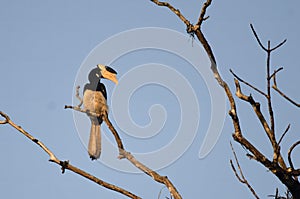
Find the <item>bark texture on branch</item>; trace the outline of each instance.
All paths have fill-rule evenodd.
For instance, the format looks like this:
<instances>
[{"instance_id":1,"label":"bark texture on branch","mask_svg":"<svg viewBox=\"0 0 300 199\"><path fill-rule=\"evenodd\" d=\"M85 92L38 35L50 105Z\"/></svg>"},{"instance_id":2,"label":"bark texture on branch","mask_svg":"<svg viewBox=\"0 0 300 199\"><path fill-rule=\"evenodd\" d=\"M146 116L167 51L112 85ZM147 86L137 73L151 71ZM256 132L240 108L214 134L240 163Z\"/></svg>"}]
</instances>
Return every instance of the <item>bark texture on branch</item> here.
<instances>
[{"instance_id":1,"label":"bark texture on branch","mask_svg":"<svg viewBox=\"0 0 300 199\"><path fill-rule=\"evenodd\" d=\"M146 174L151 177L157 182L165 185L168 189L170 193L174 198L175 199L181 199L182 197L176 188L173 184L168 178L167 176L162 176L139 161L129 152L125 150L124 146L120 137L117 131L111 122L108 117L108 114L100 115L96 113L90 112L89 110L85 110L80 108L82 104L81 102L81 98L78 93L79 93L79 86L77 86L76 91L76 96L79 100L80 101L79 105L75 106L71 106L65 105L65 109L71 109L97 117L101 117L103 120L107 125L114 136L115 139L118 146L119 154L118 158L121 159L125 158L126 159L134 166Z\"/></svg>"},{"instance_id":2,"label":"bark texture on branch","mask_svg":"<svg viewBox=\"0 0 300 199\"><path fill-rule=\"evenodd\" d=\"M295 176L300 174L300 169L289 168L288 169L280 152L280 143L283 137L286 133L288 129L285 132L277 142L275 134L275 119L272 105L271 90L271 79L274 78L274 84L273 88L289 101L297 106L298 104L291 100L277 89L275 81L275 74L282 69L276 69L272 75L270 69L271 52L282 46L287 41L284 40L273 48L272 49L269 40L266 48L260 40L252 24L250 26L255 37L259 45L267 54L267 60L266 81L267 93L264 92L243 80L233 73L235 77L236 93L237 97L249 103L252 107L270 141L273 148L273 159L271 160L260 151L243 135L237 111L236 103L232 93L227 83L223 79L219 73L214 53L210 46L201 29L202 24L208 17L205 16L208 8L211 4L213 0L206 0L203 5L196 25L191 24L189 20L184 17L182 13L167 2L161 2L157 0L153 0L151 1L159 6L164 6L176 14L181 21L187 26L187 33L190 34L195 35L204 48L211 62L211 69L219 85L223 88L229 102L230 106L229 114L231 118L234 129L233 138L236 141L246 148L251 154L247 154L250 156L275 174L280 181L286 186L292 194L294 198L300 198L300 184ZM266 97L267 101L270 124L265 118L260 109L260 103L256 102L251 95L249 96L244 95L241 91L239 81L246 84L259 93ZM290 165L292 168L292 164L290 160ZM294 144L298 146L298 143Z\"/></svg>"},{"instance_id":3,"label":"bark texture on branch","mask_svg":"<svg viewBox=\"0 0 300 199\"><path fill-rule=\"evenodd\" d=\"M97 184L106 188L120 193L130 198L139 199L140 199L140 197L122 188L104 181L88 173L83 170L76 167L69 163L69 161L63 161L57 158L53 152L43 143L39 140L37 139L24 129L13 122L8 115L3 112L0 111L0 115L5 119L0 121L0 124L8 124L17 130L33 142L43 149L49 156L49 161L61 166L62 173L66 172L65 171L65 170L69 170Z\"/></svg>"}]
</instances>

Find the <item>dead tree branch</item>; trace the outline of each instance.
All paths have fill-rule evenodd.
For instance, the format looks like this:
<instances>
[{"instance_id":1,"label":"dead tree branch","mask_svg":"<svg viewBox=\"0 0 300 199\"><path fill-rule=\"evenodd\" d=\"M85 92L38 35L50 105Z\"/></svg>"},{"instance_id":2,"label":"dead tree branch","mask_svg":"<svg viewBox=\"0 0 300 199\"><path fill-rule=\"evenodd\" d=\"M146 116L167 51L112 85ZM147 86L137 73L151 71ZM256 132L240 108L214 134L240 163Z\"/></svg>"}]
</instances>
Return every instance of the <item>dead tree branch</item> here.
<instances>
[{"instance_id":1,"label":"dead tree branch","mask_svg":"<svg viewBox=\"0 0 300 199\"><path fill-rule=\"evenodd\" d=\"M286 129L280 138L278 142L278 144L279 146L281 142L286 134L290 128L290 124L289 123Z\"/></svg>"},{"instance_id":2,"label":"dead tree branch","mask_svg":"<svg viewBox=\"0 0 300 199\"><path fill-rule=\"evenodd\" d=\"M66 169L71 171L97 184L106 188L120 193L130 198L139 199L140 199L140 197L124 189L112 184L106 182L70 164L69 161L63 161L57 158L51 150L44 144L39 140L34 137L20 126L16 124L10 119L8 115L3 112L0 111L0 115L5 119L0 121L0 124L8 124L17 130L29 139L40 147L48 154L50 158L49 161L57 164L61 166L62 172L63 173L64 173Z\"/></svg>"},{"instance_id":3,"label":"dead tree branch","mask_svg":"<svg viewBox=\"0 0 300 199\"><path fill-rule=\"evenodd\" d=\"M209 0L205 2L204 3L201 9L200 15L198 19L198 21L195 26L194 29L195 30L200 28L203 21L206 21L204 20L208 19L209 16L205 17L207 16L205 16L207 8L210 6L212 1L210 0Z\"/></svg>"},{"instance_id":4,"label":"dead tree branch","mask_svg":"<svg viewBox=\"0 0 300 199\"><path fill-rule=\"evenodd\" d=\"M292 145L288 151L288 161L290 166L292 170L295 170L291 157L291 154L295 147L300 144L300 141L298 141Z\"/></svg>"},{"instance_id":5,"label":"dead tree branch","mask_svg":"<svg viewBox=\"0 0 300 199\"><path fill-rule=\"evenodd\" d=\"M124 155L126 159L130 161L133 165L142 171L146 174L154 179L155 181L165 185L169 190L169 191L174 198L175 199L180 199L182 198L176 188L168 178L167 176L162 176L160 175L156 172L151 169L140 162L129 152L124 151Z\"/></svg>"},{"instance_id":6,"label":"dead tree branch","mask_svg":"<svg viewBox=\"0 0 300 199\"><path fill-rule=\"evenodd\" d=\"M235 80L236 90L236 96L241 99L247 102L252 105L253 110L256 114L267 135L274 150L274 155L273 153L274 160L278 160L279 157L280 159L282 165L285 165L282 158L280 158L281 155L280 154L279 146L277 142L274 134L270 128L264 116L261 111L260 107L260 103L256 102L251 95L249 96L244 95L241 90L239 82L236 78Z\"/></svg>"},{"instance_id":7,"label":"dead tree branch","mask_svg":"<svg viewBox=\"0 0 300 199\"><path fill-rule=\"evenodd\" d=\"M237 92L236 93L238 97L248 102L252 105L253 109L260 121L271 143L274 150L273 161L270 160L265 156L250 142L243 136L237 112L236 102L230 89L226 82L222 78L218 70L216 60L213 52L206 38L201 30L201 26L206 19L206 11L213 0L206 0L201 9L197 24L195 25L191 24L180 12L177 12L177 16L184 22L187 27L187 32L190 34L196 35L198 39L204 48L211 62L211 69L215 78L219 84L224 90L230 104L229 114L231 118L234 128L233 139L239 143L252 153L248 155L259 162L271 171L289 189L295 198L300 198L300 184L293 178L292 173L300 175L300 170L289 171L286 167L283 159L280 153L280 147L276 141L275 132L275 126L274 115L272 105L270 80L276 73L270 74L270 60L271 52L282 46L287 40L283 41L275 47L271 48L270 41L268 41L268 48L264 47L252 25L250 26L255 37L258 43L263 50L267 52L267 82L266 84L267 88L267 92L266 92L269 116L270 120L270 126L267 122L260 110L260 104L254 101L251 95L249 96L243 95L240 90L239 80L235 79ZM151 0L158 5L168 7L173 13L176 9L168 3L163 3L157 0ZM280 162L280 165L276 162Z\"/></svg>"},{"instance_id":8,"label":"dead tree branch","mask_svg":"<svg viewBox=\"0 0 300 199\"><path fill-rule=\"evenodd\" d=\"M267 94L266 94L262 91L251 84L247 82L242 79L237 75L233 72L234 71L230 69L230 71L235 78L239 81L243 83L259 93L267 98L268 97Z\"/></svg>"},{"instance_id":9,"label":"dead tree branch","mask_svg":"<svg viewBox=\"0 0 300 199\"><path fill-rule=\"evenodd\" d=\"M263 46L263 45L258 36L252 24L250 24L251 29L259 45L267 54L267 59L266 68L267 68L266 72L266 76L267 84L266 82L267 92L267 101L269 113L270 123L270 130L272 131L266 132L268 131L265 132L275 139L270 140L274 151L274 159L275 161L279 160L279 162L283 168L286 168L286 165L280 153L280 147L275 138L275 122L271 96L271 78L273 77L275 78L276 73L283 69L282 68L282 67L274 71L273 74L270 74L270 67L271 53L283 45L287 41L286 39L274 47L272 48L270 47L271 45L269 40L267 48Z\"/></svg>"},{"instance_id":10,"label":"dead tree branch","mask_svg":"<svg viewBox=\"0 0 300 199\"><path fill-rule=\"evenodd\" d=\"M274 47L272 49L270 46L270 41L268 41L268 48L264 47L257 34L252 24L250 24L251 29L259 45L267 54L267 72L266 70L267 75L266 80L267 78L267 100L269 113L270 121L270 125L271 129L275 136L275 126L274 115L272 106L271 93L271 84L270 82L272 77L274 73L271 76L270 73L270 66L271 52L275 50L282 46L287 40L286 39Z\"/></svg>"},{"instance_id":11,"label":"dead tree branch","mask_svg":"<svg viewBox=\"0 0 300 199\"><path fill-rule=\"evenodd\" d=\"M169 180L167 176L162 176L160 175L155 171L151 169L137 160L132 154L124 149L124 146L120 137L118 133L110 121L107 114L102 115L94 113L84 109L82 109L78 106L71 106L65 105L65 109L72 109L76 111L77 111L98 117L102 117L103 121L106 123L110 130L113 134L117 143L119 151L119 155L118 158L121 159L125 158L137 168L149 176L153 178L155 181L165 185L169 190L169 191L174 198L175 199L180 199L182 198L180 194L177 190L173 183ZM76 88L79 89L79 86ZM80 96L79 99L81 99Z\"/></svg>"},{"instance_id":12,"label":"dead tree branch","mask_svg":"<svg viewBox=\"0 0 300 199\"><path fill-rule=\"evenodd\" d=\"M297 107L300 107L300 103L298 103L293 100L285 94L278 88L276 80L276 74L274 71L273 80L273 84L272 88L276 91L284 98L291 103Z\"/></svg>"},{"instance_id":13,"label":"dead tree branch","mask_svg":"<svg viewBox=\"0 0 300 199\"><path fill-rule=\"evenodd\" d=\"M139 161L129 152L128 152L123 148L119 148L120 153L119 158L120 159L125 158L129 161L136 167L142 171L146 174L151 177L156 181L165 185L169 190L169 191L174 198L174 199L178 199L182 198L176 188L168 178L167 176L162 176ZM120 145L123 146L123 145L118 134L118 133L110 121L106 114L103 118L103 119L108 126L109 128L112 132L117 140L118 146Z\"/></svg>"},{"instance_id":14,"label":"dead tree branch","mask_svg":"<svg viewBox=\"0 0 300 199\"><path fill-rule=\"evenodd\" d=\"M291 103L297 107L300 107L300 103L298 103L293 100L282 92L277 86L273 85L272 88L276 91L283 97Z\"/></svg>"},{"instance_id":15,"label":"dead tree branch","mask_svg":"<svg viewBox=\"0 0 300 199\"><path fill-rule=\"evenodd\" d=\"M121 159L124 158L124 152L125 150L122 142L120 137L118 133L110 121L107 114L103 115L105 116L102 116L103 121L105 121L105 122L114 136L118 146L119 152L119 157L117 158Z\"/></svg>"},{"instance_id":16,"label":"dead tree branch","mask_svg":"<svg viewBox=\"0 0 300 199\"><path fill-rule=\"evenodd\" d=\"M163 6L168 8L175 14L179 17L181 21L182 21L188 26L190 23L181 13L179 9L174 8L172 5L167 2L161 2L157 0L151 0L151 1L159 6Z\"/></svg>"},{"instance_id":17,"label":"dead tree branch","mask_svg":"<svg viewBox=\"0 0 300 199\"><path fill-rule=\"evenodd\" d=\"M203 5L201 9L201 12L196 25L195 26L188 20L183 15L179 10L179 9L174 8L172 5L166 2L161 2L157 0L150 0L154 3L159 6L163 6L168 8L175 14L179 17L179 18L187 27L186 29L189 34L196 34L198 38L207 52L209 57L210 57L211 61L215 63L213 67L217 66L216 65L216 61L212 52L212 50L206 39L200 30L201 28L202 22L206 20L209 17L205 17L206 11L210 4L211 4L212 0L207 0Z\"/></svg>"},{"instance_id":18,"label":"dead tree branch","mask_svg":"<svg viewBox=\"0 0 300 199\"><path fill-rule=\"evenodd\" d=\"M255 191L249 183L245 177L242 170L240 165L236 154L231 142L230 143L230 144L235 160L236 163L239 171L240 175L236 172L238 171L236 170L232 160L230 158L230 162L233 172L234 170L235 175L239 181L243 184L245 184L254 196L255 198L259 199L259 198Z\"/></svg>"},{"instance_id":19,"label":"dead tree branch","mask_svg":"<svg viewBox=\"0 0 300 199\"><path fill-rule=\"evenodd\" d=\"M271 79L274 77L275 77L276 74L282 70L283 70L283 67L281 67L279 68L275 70L274 70L273 74L268 78Z\"/></svg>"},{"instance_id":20,"label":"dead tree branch","mask_svg":"<svg viewBox=\"0 0 300 199\"><path fill-rule=\"evenodd\" d=\"M259 45L263 50L267 52L269 50L265 48L261 42L252 24L250 24L251 29Z\"/></svg>"},{"instance_id":21,"label":"dead tree branch","mask_svg":"<svg viewBox=\"0 0 300 199\"><path fill-rule=\"evenodd\" d=\"M285 197L279 195L279 192L277 187L276 190L275 195L268 195L268 197L273 197L275 199L292 199L292 197L288 189L287 192L286 190Z\"/></svg>"}]
</instances>

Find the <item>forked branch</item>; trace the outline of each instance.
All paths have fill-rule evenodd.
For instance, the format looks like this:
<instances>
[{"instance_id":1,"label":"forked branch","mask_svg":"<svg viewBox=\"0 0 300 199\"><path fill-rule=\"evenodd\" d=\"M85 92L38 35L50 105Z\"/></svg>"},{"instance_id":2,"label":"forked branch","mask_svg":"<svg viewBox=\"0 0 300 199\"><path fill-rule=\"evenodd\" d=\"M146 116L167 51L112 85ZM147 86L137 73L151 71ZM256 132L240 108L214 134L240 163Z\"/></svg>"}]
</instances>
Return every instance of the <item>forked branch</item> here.
<instances>
[{"instance_id":1,"label":"forked branch","mask_svg":"<svg viewBox=\"0 0 300 199\"><path fill-rule=\"evenodd\" d=\"M101 115L96 113L90 112L89 110L81 109L79 105L77 106L71 106L65 105L65 109L72 109L76 111L77 111L98 117L102 117L103 120L107 125L114 136L117 143L118 144L119 154L118 158L121 159L125 158L132 164L137 168L146 174L151 177L157 182L164 184L169 190L169 191L174 198L175 199L180 199L182 198L180 194L177 190L173 183L169 180L167 176L162 176L160 175L156 172L137 160L131 153L126 151L123 144L121 139L118 133L110 121L108 117L108 114ZM78 93L79 85L76 89L76 93ZM76 96L79 100L80 102L81 100L80 96Z\"/></svg>"},{"instance_id":2,"label":"forked branch","mask_svg":"<svg viewBox=\"0 0 300 199\"><path fill-rule=\"evenodd\" d=\"M230 71L235 78L239 81L243 83L259 93L267 98L268 97L267 94L266 94L262 91L251 84L244 80L234 73L232 69L230 69Z\"/></svg>"},{"instance_id":3,"label":"forked branch","mask_svg":"<svg viewBox=\"0 0 300 199\"><path fill-rule=\"evenodd\" d=\"M270 160L265 156L250 142L244 137L241 130L239 118L238 117L236 104L231 91L226 82L222 78L218 70L216 60L213 52L207 40L201 30L202 23L208 17L205 17L207 8L208 8L212 1L210 0L206 0L203 5L196 25L191 24L181 13L177 12L177 16L186 24L188 34L195 34L205 50L211 62L211 69L218 83L224 90L230 104L229 114L231 117L234 128L233 138L244 147L251 152L250 156L254 159L262 164L278 177L288 188L292 193L295 198L300 198L300 187L298 181L295 180L292 175L300 175L300 169L289 172L285 165L283 158L281 157L279 144L276 142L275 131L275 123L272 105L270 80L280 69L276 72L272 74L270 72L270 60L271 52L282 46L287 40L282 41L282 42L271 49L270 40L267 47L265 47L260 40L252 24L250 26L258 43L263 50L267 52L267 92L263 92L258 89L255 89L267 98L270 122L270 126L260 110L260 104L254 101L253 96L247 96L241 93L239 82L235 79L237 94L238 97L248 102L252 105L253 109L260 121L273 147L274 153L273 161ZM160 6L167 6L173 13L175 9L170 9L171 5L168 3L163 3L156 0L151 2L153 2ZM276 162L280 162L280 165Z\"/></svg>"},{"instance_id":4,"label":"forked branch","mask_svg":"<svg viewBox=\"0 0 300 199\"><path fill-rule=\"evenodd\" d=\"M0 121L0 124L8 124L17 130L29 139L40 147L48 154L50 158L49 161L53 162L61 166L62 172L63 173L64 173L66 169L78 174L79 175L83 177L88 179L93 182L108 189L118 192L128 197L136 199L140 199L140 197L124 189L117 186L104 181L70 164L69 161L63 161L57 158L51 150L44 144L39 140L34 137L28 132L21 127L16 124L10 119L8 115L3 112L0 111L0 115L5 119Z\"/></svg>"},{"instance_id":5,"label":"forked branch","mask_svg":"<svg viewBox=\"0 0 300 199\"><path fill-rule=\"evenodd\" d=\"M256 102L251 95L247 96L242 93L239 82L236 78L235 80L236 90L236 96L241 99L249 103L253 108L253 110L256 114L267 135L274 149L277 148L277 142L276 142L274 134L270 128L265 118L260 109L260 103Z\"/></svg>"},{"instance_id":6,"label":"forked branch","mask_svg":"<svg viewBox=\"0 0 300 199\"><path fill-rule=\"evenodd\" d=\"M291 154L295 147L299 145L300 143L300 141L298 141L292 145L288 151L288 161L290 166L292 170L295 170L294 166L292 161Z\"/></svg>"},{"instance_id":7,"label":"forked branch","mask_svg":"<svg viewBox=\"0 0 300 199\"><path fill-rule=\"evenodd\" d=\"M274 74L273 79L273 84L272 88L276 91L284 98L291 103L297 107L300 107L300 103L295 102L294 100L289 97L283 92L278 88L276 78L276 74Z\"/></svg>"},{"instance_id":8,"label":"forked branch","mask_svg":"<svg viewBox=\"0 0 300 199\"><path fill-rule=\"evenodd\" d=\"M235 160L236 163L239 171L240 175L238 173L234 165L232 160L230 160L230 162L232 169L233 170L235 175L239 181L243 184L245 184L254 196L255 198L259 199L259 198L256 193L255 191L249 183L245 177L242 170L240 165L236 154L231 142L230 143L230 144Z\"/></svg>"},{"instance_id":9,"label":"forked branch","mask_svg":"<svg viewBox=\"0 0 300 199\"><path fill-rule=\"evenodd\" d=\"M190 23L181 13L179 9L177 9L167 2L161 2L157 0L150 0L154 3L159 6L163 6L168 8L175 14L179 17L181 21L183 21L188 27L190 24Z\"/></svg>"},{"instance_id":10,"label":"forked branch","mask_svg":"<svg viewBox=\"0 0 300 199\"><path fill-rule=\"evenodd\" d=\"M271 43L269 40L267 47L264 46L260 40L252 24L250 24L251 29L259 45L267 54L267 61L266 65L267 71L266 69L267 78L266 76L267 83L266 88L267 86L267 100L269 113L270 123L270 127L275 137L275 122L272 104L271 95L271 84L270 82L273 75L277 73L270 74L270 67L271 53L280 47L287 41L286 39L277 45L275 47L271 48Z\"/></svg>"},{"instance_id":11,"label":"forked branch","mask_svg":"<svg viewBox=\"0 0 300 199\"><path fill-rule=\"evenodd\" d=\"M286 43L287 39L285 39L280 43L276 46L271 49L269 48L264 47L264 46L260 40L257 33L256 32L253 25L251 23L250 25L251 29L259 45L263 50L267 52L269 51L273 51L280 47L285 43Z\"/></svg>"}]
</instances>

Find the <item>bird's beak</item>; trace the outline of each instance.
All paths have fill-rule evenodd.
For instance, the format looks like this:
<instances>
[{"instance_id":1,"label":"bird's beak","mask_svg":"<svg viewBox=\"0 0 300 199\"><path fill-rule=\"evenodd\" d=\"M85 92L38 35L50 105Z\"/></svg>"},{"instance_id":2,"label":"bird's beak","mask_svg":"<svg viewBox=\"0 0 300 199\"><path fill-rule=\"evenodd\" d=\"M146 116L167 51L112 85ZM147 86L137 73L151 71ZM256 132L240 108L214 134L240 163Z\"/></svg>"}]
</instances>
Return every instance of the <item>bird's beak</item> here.
<instances>
[{"instance_id":1,"label":"bird's beak","mask_svg":"<svg viewBox=\"0 0 300 199\"><path fill-rule=\"evenodd\" d=\"M118 81L116 77L116 74L108 72L109 71L103 71L102 74L103 77L112 81L116 84L118 84Z\"/></svg>"},{"instance_id":2,"label":"bird's beak","mask_svg":"<svg viewBox=\"0 0 300 199\"><path fill-rule=\"evenodd\" d=\"M100 68L102 77L109 80L113 81L115 84L118 84L118 79L117 81L116 73L113 69L109 68L111 71L114 71L112 72L110 72L107 68L109 67L101 67L98 65L99 69Z\"/></svg>"}]
</instances>

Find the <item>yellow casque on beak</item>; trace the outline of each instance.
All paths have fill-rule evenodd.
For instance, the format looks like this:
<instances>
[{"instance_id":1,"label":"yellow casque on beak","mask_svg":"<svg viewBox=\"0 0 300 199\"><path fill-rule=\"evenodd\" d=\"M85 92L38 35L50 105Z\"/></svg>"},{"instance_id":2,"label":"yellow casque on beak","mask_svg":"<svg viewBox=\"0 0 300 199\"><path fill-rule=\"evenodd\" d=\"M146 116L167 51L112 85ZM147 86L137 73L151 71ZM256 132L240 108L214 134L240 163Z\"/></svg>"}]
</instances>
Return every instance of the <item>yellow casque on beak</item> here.
<instances>
[{"instance_id":1,"label":"yellow casque on beak","mask_svg":"<svg viewBox=\"0 0 300 199\"><path fill-rule=\"evenodd\" d=\"M102 75L103 77L112 81L116 84L118 84L118 81L116 77L116 74L108 72L109 71L102 71Z\"/></svg>"},{"instance_id":2,"label":"yellow casque on beak","mask_svg":"<svg viewBox=\"0 0 300 199\"><path fill-rule=\"evenodd\" d=\"M111 72L106 69L106 66L99 64L97 65L101 72L101 74L103 78L108 79L112 81L116 84L118 84L118 80L117 79L116 74Z\"/></svg>"}]
</instances>

